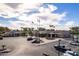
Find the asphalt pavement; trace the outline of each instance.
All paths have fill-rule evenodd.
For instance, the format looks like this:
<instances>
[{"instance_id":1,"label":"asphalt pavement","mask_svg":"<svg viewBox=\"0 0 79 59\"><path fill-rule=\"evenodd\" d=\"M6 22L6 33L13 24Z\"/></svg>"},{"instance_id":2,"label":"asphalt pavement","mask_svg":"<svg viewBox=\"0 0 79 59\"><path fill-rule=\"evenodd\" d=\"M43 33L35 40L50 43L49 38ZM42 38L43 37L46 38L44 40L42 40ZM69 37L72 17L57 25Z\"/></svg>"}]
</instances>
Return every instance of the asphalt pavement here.
<instances>
[{"instance_id":1,"label":"asphalt pavement","mask_svg":"<svg viewBox=\"0 0 79 59\"><path fill-rule=\"evenodd\" d=\"M73 46L69 44L69 40L68 40L61 38L55 38L55 40L51 40L47 42L46 40L46 43L41 44L37 45L38 44L32 44L31 42L27 41L27 37L6 37L2 40L0 40L0 47L1 49L1 45L4 44L5 44L7 48L11 49L11 52L10 53L6 53L0 54L0 55L5 56L45 56L42 54L46 54L50 56L58 56L59 52L56 50L55 49L53 46L58 44L58 39L62 39L61 44L65 45L67 49L68 48L71 48L73 50L79 50L79 47ZM60 52L60 55L62 55L64 54ZM44 40L45 42L45 39Z\"/></svg>"}]
</instances>

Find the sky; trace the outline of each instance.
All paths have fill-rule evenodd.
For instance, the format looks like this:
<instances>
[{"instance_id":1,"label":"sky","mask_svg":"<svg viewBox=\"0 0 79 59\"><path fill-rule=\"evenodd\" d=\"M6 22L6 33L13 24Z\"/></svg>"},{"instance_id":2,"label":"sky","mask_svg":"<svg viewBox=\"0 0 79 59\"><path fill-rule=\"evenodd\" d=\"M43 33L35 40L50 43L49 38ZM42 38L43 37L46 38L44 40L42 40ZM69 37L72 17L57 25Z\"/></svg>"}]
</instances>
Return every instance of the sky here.
<instances>
[{"instance_id":1,"label":"sky","mask_svg":"<svg viewBox=\"0 0 79 59\"><path fill-rule=\"evenodd\" d=\"M54 25L55 27L55 29L60 30L69 30L70 27L75 26L79 26L79 4L77 3L32 3L34 4L30 3L0 3L0 26L9 27L11 29L21 29L21 27L28 27L33 28L42 27L48 29L53 28L48 26L50 25Z\"/></svg>"}]
</instances>

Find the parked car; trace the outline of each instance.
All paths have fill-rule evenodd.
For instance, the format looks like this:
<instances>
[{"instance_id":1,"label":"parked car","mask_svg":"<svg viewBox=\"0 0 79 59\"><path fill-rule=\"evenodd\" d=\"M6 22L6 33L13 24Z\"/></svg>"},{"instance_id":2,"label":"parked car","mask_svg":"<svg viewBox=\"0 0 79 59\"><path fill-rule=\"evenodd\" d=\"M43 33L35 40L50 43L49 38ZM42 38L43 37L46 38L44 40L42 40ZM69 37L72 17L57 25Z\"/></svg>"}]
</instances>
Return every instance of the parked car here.
<instances>
[{"instance_id":1,"label":"parked car","mask_svg":"<svg viewBox=\"0 0 79 59\"><path fill-rule=\"evenodd\" d=\"M0 34L0 40L3 40L3 38Z\"/></svg>"},{"instance_id":2,"label":"parked car","mask_svg":"<svg viewBox=\"0 0 79 59\"><path fill-rule=\"evenodd\" d=\"M43 41L39 39L41 38L33 36L28 36L27 39L27 41L31 41L31 43L42 43Z\"/></svg>"},{"instance_id":3,"label":"parked car","mask_svg":"<svg viewBox=\"0 0 79 59\"><path fill-rule=\"evenodd\" d=\"M70 42L70 45L79 46L79 43L75 42Z\"/></svg>"},{"instance_id":4,"label":"parked car","mask_svg":"<svg viewBox=\"0 0 79 59\"><path fill-rule=\"evenodd\" d=\"M0 51L0 53L8 53L12 50L8 49L7 49Z\"/></svg>"},{"instance_id":5,"label":"parked car","mask_svg":"<svg viewBox=\"0 0 79 59\"><path fill-rule=\"evenodd\" d=\"M67 51L62 55L67 56L79 56L79 52Z\"/></svg>"},{"instance_id":6,"label":"parked car","mask_svg":"<svg viewBox=\"0 0 79 59\"><path fill-rule=\"evenodd\" d=\"M32 38L35 39L31 42L34 43L40 43L41 42L40 38Z\"/></svg>"},{"instance_id":7,"label":"parked car","mask_svg":"<svg viewBox=\"0 0 79 59\"><path fill-rule=\"evenodd\" d=\"M79 41L74 41L77 43L79 43Z\"/></svg>"},{"instance_id":8,"label":"parked car","mask_svg":"<svg viewBox=\"0 0 79 59\"><path fill-rule=\"evenodd\" d=\"M30 36L28 36L27 39L27 41L30 41L34 39Z\"/></svg>"},{"instance_id":9,"label":"parked car","mask_svg":"<svg viewBox=\"0 0 79 59\"><path fill-rule=\"evenodd\" d=\"M65 51L70 50L72 49L66 49L64 45L60 45L59 47L59 45L55 45L54 48L59 51L63 53L65 53Z\"/></svg>"}]
</instances>

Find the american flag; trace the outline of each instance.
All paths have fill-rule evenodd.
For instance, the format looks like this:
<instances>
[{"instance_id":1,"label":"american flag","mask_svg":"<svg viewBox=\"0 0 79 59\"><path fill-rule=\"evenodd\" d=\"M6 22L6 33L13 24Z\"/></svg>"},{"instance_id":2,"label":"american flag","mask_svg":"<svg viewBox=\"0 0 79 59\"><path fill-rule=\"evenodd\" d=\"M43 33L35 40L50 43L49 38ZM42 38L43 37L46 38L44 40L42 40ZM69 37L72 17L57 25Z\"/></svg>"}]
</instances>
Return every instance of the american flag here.
<instances>
[{"instance_id":1,"label":"american flag","mask_svg":"<svg viewBox=\"0 0 79 59\"><path fill-rule=\"evenodd\" d=\"M50 27L54 27L55 29L55 26L53 25L49 25Z\"/></svg>"},{"instance_id":2,"label":"american flag","mask_svg":"<svg viewBox=\"0 0 79 59\"><path fill-rule=\"evenodd\" d=\"M34 24L33 20L32 23L33 24Z\"/></svg>"}]
</instances>

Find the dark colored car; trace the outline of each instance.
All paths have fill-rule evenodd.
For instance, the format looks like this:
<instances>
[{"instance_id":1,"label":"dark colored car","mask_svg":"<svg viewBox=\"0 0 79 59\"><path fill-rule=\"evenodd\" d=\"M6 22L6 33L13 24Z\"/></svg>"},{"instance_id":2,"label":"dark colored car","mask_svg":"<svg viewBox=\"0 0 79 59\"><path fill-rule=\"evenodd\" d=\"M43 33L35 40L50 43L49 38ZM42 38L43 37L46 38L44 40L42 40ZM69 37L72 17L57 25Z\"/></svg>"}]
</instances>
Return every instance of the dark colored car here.
<instances>
[{"instance_id":1,"label":"dark colored car","mask_svg":"<svg viewBox=\"0 0 79 59\"><path fill-rule=\"evenodd\" d=\"M3 40L3 38L0 34L0 40Z\"/></svg>"},{"instance_id":2,"label":"dark colored car","mask_svg":"<svg viewBox=\"0 0 79 59\"><path fill-rule=\"evenodd\" d=\"M50 56L48 54L44 53L41 55L46 56Z\"/></svg>"},{"instance_id":3,"label":"dark colored car","mask_svg":"<svg viewBox=\"0 0 79 59\"><path fill-rule=\"evenodd\" d=\"M79 41L74 41L77 43L79 43Z\"/></svg>"},{"instance_id":4,"label":"dark colored car","mask_svg":"<svg viewBox=\"0 0 79 59\"><path fill-rule=\"evenodd\" d=\"M72 49L66 49L64 45L61 46L60 44L60 46L56 45L55 44L54 48L59 51L65 53L65 51L70 50Z\"/></svg>"},{"instance_id":5,"label":"dark colored car","mask_svg":"<svg viewBox=\"0 0 79 59\"><path fill-rule=\"evenodd\" d=\"M28 41L30 41L34 39L32 37L28 37L27 40Z\"/></svg>"}]
</instances>

